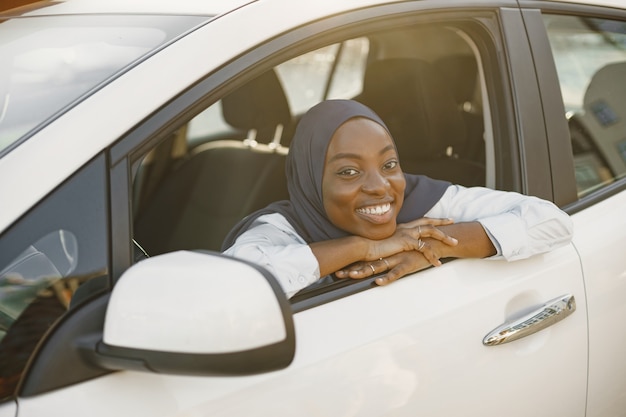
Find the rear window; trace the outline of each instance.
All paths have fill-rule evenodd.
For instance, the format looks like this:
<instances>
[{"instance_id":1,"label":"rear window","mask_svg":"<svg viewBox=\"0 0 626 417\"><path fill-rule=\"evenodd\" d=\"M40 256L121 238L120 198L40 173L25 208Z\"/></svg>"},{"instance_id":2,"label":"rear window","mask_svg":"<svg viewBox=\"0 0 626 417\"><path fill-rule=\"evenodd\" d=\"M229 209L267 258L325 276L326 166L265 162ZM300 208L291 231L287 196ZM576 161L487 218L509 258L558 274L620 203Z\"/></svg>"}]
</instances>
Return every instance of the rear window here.
<instances>
[{"instance_id":1,"label":"rear window","mask_svg":"<svg viewBox=\"0 0 626 417\"><path fill-rule=\"evenodd\" d=\"M129 67L183 33L207 20L207 17L191 16L147 16L93 15L75 16L54 16L24 17L0 20L0 110L0 156L22 141L34 131L122 72Z\"/></svg>"}]
</instances>

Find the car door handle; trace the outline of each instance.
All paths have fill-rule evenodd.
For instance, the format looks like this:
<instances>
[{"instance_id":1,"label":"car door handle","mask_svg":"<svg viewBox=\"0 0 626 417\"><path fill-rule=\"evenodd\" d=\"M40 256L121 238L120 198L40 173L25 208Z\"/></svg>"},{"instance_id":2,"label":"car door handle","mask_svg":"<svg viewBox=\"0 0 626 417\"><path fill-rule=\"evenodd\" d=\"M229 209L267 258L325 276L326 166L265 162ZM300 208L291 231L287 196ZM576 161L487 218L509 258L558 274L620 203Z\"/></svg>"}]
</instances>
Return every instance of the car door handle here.
<instances>
[{"instance_id":1,"label":"car door handle","mask_svg":"<svg viewBox=\"0 0 626 417\"><path fill-rule=\"evenodd\" d=\"M508 323L506 323L496 328L484 337L483 344L487 346L494 346L513 341L528 336L548 327L562 320L572 314L576 309L576 304L574 296L569 294L554 299L546 303L541 307L534 311L520 318Z\"/></svg>"}]
</instances>

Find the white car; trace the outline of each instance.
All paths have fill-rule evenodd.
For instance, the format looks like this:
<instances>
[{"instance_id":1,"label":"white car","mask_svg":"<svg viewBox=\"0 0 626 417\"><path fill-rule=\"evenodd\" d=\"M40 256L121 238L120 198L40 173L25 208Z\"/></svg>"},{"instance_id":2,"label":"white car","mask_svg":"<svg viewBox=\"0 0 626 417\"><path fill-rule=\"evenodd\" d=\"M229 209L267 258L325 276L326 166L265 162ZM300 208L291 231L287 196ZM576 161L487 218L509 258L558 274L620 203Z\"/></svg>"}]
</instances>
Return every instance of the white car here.
<instances>
[{"instance_id":1,"label":"white car","mask_svg":"<svg viewBox=\"0 0 626 417\"><path fill-rule=\"evenodd\" d=\"M171 416L612 416L626 415L626 9L622 0L533 1L529 0L314 0L205 1L197 0L68 0L41 2L0 14L0 417ZM570 245L523 261L453 260L379 288L370 280L325 280L287 299L271 274L259 267L219 254L221 242L231 225L251 211L286 196L283 164L296 121L308 108L326 98L353 98L371 106L387 122L398 143L403 169L459 183L521 192L554 201L573 217L575 237Z\"/></svg>"}]
</instances>

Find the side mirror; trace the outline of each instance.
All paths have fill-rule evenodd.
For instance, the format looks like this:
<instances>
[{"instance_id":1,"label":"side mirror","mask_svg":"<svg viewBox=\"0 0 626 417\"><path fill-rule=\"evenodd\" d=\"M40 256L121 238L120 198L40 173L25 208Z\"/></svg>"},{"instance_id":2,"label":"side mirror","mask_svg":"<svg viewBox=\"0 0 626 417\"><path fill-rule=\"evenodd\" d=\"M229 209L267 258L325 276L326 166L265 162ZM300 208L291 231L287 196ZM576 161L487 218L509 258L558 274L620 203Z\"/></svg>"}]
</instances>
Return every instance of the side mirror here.
<instances>
[{"instance_id":1,"label":"side mirror","mask_svg":"<svg viewBox=\"0 0 626 417\"><path fill-rule=\"evenodd\" d=\"M271 274L261 267L216 253L180 251L148 258L134 265L124 273L114 288L107 309L102 337L90 350L90 360L107 369L129 369L178 374L215 375L232 375L264 372L283 368L291 364L295 351L295 334L290 306L282 290Z\"/></svg>"}]
</instances>

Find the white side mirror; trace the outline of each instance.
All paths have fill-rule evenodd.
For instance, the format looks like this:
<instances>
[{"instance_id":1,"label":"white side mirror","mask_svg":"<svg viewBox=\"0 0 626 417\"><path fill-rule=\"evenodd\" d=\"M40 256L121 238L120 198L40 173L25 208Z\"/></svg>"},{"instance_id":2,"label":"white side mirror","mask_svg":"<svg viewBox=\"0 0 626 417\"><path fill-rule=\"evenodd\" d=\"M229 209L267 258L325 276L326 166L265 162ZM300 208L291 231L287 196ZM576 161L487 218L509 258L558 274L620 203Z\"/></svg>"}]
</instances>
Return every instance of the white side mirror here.
<instances>
[{"instance_id":1,"label":"white side mirror","mask_svg":"<svg viewBox=\"0 0 626 417\"><path fill-rule=\"evenodd\" d=\"M95 357L98 364L109 369L139 369L182 374L231 374L252 373L285 367L292 361L295 350L295 338L290 306L280 287L267 271L255 265L216 253L181 251L153 257L139 262L124 273L113 290L107 310L102 340L98 345Z\"/></svg>"}]
</instances>

